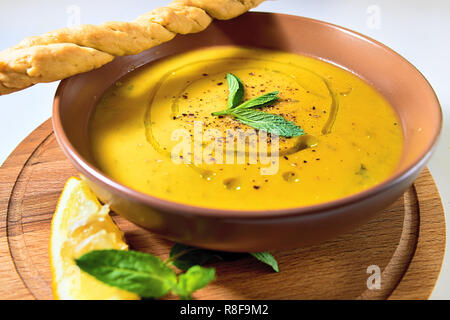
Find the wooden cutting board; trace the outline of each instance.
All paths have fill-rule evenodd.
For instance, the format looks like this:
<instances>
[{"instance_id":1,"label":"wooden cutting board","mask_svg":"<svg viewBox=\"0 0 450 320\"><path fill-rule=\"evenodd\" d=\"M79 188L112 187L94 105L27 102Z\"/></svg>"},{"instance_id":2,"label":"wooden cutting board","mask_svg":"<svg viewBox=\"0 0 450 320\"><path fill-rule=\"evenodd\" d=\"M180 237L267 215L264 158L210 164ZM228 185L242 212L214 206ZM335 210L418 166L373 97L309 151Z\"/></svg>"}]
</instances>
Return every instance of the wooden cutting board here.
<instances>
[{"instance_id":1,"label":"wooden cutting board","mask_svg":"<svg viewBox=\"0 0 450 320\"><path fill-rule=\"evenodd\" d=\"M216 263L217 281L195 294L196 299L427 299L431 293L441 269L445 246L445 225L443 209L435 183L426 169L410 189L390 207L382 212L374 219L352 232L330 241L312 247L273 252L279 263L281 272L276 274L266 266L248 258L232 262ZM64 183L71 176L77 174L58 146L49 119L27 137L10 156L0 170L0 299L52 299L48 246L51 218ZM148 252L166 258L172 243L142 229L115 215L114 219L125 233L128 242L133 249ZM381 289L368 289L367 282L372 273L367 273L369 266L379 266L381 273Z\"/></svg>"}]
</instances>

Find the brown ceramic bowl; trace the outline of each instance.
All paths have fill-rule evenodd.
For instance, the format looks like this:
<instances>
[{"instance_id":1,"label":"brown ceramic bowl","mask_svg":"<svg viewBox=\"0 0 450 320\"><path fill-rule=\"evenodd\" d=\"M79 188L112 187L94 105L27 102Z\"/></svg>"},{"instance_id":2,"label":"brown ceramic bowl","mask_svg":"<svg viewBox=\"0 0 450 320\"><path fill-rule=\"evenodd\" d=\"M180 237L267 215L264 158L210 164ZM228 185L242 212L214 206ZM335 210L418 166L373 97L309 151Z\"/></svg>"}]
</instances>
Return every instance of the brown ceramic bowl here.
<instances>
[{"instance_id":1,"label":"brown ceramic bowl","mask_svg":"<svg viewBox=\"0 0 450 320\"><path fill-rule=\"evenodd\" d=\"M385 46L360 34L332 24L296 16L265 13L249 13L230 21L216 21L206 30L198 34L178 36L173 40L138 55L117 58L111 63L99 69L61 81L55 97L53 115L53 126L58 141L68 158L84 177L101 200L110 204L113 210L138 225L175 241L206 248L229 251L245 251L252 252L308 245L331 238L364 222L398 198L411 185L430 158L440 132L442 119L440 106L437 97L427 81L418 70L402 57ZM141 193L118 183L105 175L93 165L88 145L88 122L92 109L107 88L134 68L167 56L202 47L216 45L237 45L269 48L312 56L331 62L355 73L378 89L397 111L404 129L404 152L401 162L396 170L388 180L366 191L334 201L317 205L281 210L253 211L231 211L194 207L164 200Z\"/></svg>"}]
</instances>

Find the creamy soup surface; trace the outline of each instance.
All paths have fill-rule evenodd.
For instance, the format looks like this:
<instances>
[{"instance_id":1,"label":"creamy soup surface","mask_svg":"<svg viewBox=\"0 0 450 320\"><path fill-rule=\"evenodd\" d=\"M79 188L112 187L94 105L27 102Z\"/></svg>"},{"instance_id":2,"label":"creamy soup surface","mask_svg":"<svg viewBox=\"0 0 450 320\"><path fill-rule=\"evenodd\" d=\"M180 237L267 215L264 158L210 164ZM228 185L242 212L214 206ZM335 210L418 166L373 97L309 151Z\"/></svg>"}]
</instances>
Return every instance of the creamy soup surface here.
<instances>
[{"instance_id":1,"label":"creamy soup surface","mask_svg":"<svg viewBox=\"0 0 450 320\"><path fill-rule=\"evenodd\" d=\"M97 166L111 178L136 190L164 199L196 206L234 210L282 209L322 203L357 193L375 185L388 178L398 164L402 155L403 137L401 125L392 107L374 88L353 74L329 63L308 57L284 52L231 46L207 48L177 55L154 62L134 71L113 85L104 95L92 114L89 130L92 153ZM226 130L254 130L230 116L211 116L212 112L226 109L229 92L226 76L230 72L241 79L245 89L244 101L275 91L279 92L279 101L255 110L280 115L301 127L306 135L291 138L279 137L278 157L273 151L269 134L266 163L258 153L257 161L250 161L250 142L245 140L245 149L238 148L231 153L237 160L225 164L225 146L222 155L224 164L219 162L220 155L216 146L228 136ZM223 136L223 140L205 135L208 129L217 129ZM180 148L181 142L190 147L188 160L184 149L172 156L174 148ZM238 155L247 157L237 163ZM184 136L173 132L188 132ZM260 148L263 143L259 139L257 143ZM202 158L198 161L199 150Z\"/></svg>"}]
</instances>

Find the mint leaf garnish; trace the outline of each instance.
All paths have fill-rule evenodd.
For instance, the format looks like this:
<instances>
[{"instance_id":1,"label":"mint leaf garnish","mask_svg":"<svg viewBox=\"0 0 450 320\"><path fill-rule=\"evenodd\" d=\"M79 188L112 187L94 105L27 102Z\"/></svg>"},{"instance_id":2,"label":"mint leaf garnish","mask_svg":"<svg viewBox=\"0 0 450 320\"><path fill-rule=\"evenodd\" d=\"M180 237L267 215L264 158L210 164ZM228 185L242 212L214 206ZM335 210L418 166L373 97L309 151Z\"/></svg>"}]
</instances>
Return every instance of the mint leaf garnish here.
<instances>
[{"instance_id":1,"label":"mint leaf garnish","mask_svg":"<svg viewBox=\"0 0 450 320\"><path fill-rule=\"evenodd\" d=\"M187 270L187 272L179 276L179 279L177 284L173 291L182 299L191 300L192 298L191 294L196 291L204 287L208 284L215 279L215 268L204 268L200 266L196 265Z\"/></svg>"},{"instance_id":2,"label":"mint leaf garnish","mask_svg":"<svg viewBox=\"0 0 450 320\"><path fill-rule=\"evenodd\" d=\"M241 108L243 109L248 108L261 107L273 104L274 103L279 99L278 95L278 91L274 91L252 99L247 101L246 101L237 107L237 108Z\"/></svg>"},{"instance_id":3,"label":"mint leaf garnish","mask_svg":"<svg viewBox=\"0 0 450 320\"><path fill-rule=\"evenodd\" d=\"M305 134L304 130L302 129L293 122L286 120L281 116L254 110L252 108L267 106L273 104L279 99L278 95L278 91L271 92L256 98L244 102L239 104L242 100L244 93L244 87L240 79L234 75L230 74L227 74L227 78L229 86L229 90L228 109L212 113L213 116L221 116L228 115L232 116L237 120L258 130L262 130L268 133L274 134L285 137L293 137L300 136Z\"/></svg>"},{"instance_id":4,"label":"mint leaf garnish","mask_svg":"<svg viewBox=\"0 0 450 320\"><path fill-rule=\"evenodd\" d=\"M234 75L230 73L226 75L226 77L229 87L229 88L228 108L233 108L239 105L241 102L243 98L244 94L244 88L243 84L239 78Z\"/></svg>"},{"instance_id":5,"label":"mint leaf garnish","mask_svg":"<svg viewBox=\"0 0 450 320\"><path fill-rule=\"evenodd\" d=\"M192 293L204 287L215 279L215 269L201 267L200 265L216 260L233 261L249 255L245 253L235 253L206 250L176 243L172 248L169 259L164 262L159 258L150 254L134 251L112 250L95 250L87 253L75 260L78 267L83 271L89 274L105 284L135 293L143 298L160 298L171 292L183 299L192 299ZM270 253L263 252L259 253L251 253L250 255L273 268L277 272L279 272L278 263ZM177 275L174 270L168 266L172 264L187 272Z\"/></svg>"},{"instance_id":6,"label":"mint leaf garnish","mask_svg":"<svg viewBox=\"0 0 450 320\"><path fill-rule=\"evenodd\" d=\"M79 258L75 260L78 267L85 272L93 276L102 282L111 286L135 293L142 297L149 298L159 298L164 296L170 292L177 284L177 278L174 270L165 265L161 259L150 254L134 251L112 250L96 250L87 253Z\"/></svg>"},{"instance_id":7,"label":"mint leaf garnish","mask_svg":"<svg viewBox=\"0 0 450 320\"><path fill-rule=\"evenodd\" d=\"M245 256L245 253L237 253L223 252L211 250L202 249L177 243L171 248L170 254L170 259L172 262L172 264L181 270L185 271L192 267L196 265L204 265L216 261L232 261L237 260Z\"/></svg>"},{"instance_id":8,"label":"mint leaf garnish","mask_svg":"<svg viewBox=\"0 0 450 320\"><path fill-rule=\"evenodd\" d=\"M266 252L260 252L258 253L251 253L252 257L253 256L260 261L272 267L275 272L280 272L278 264L275 258L270 253Z\"/></svg>"},{"instance_id":9,"label":"mint leaf garnish","mask_svg":"<svg viewBox=\"0 0 450 320\"><path fill-rule=\"evenodd\" d=\"M192 267L196 265L203 265L211 261L217 259L221 259L217 256L216 256L214 251L206 250L201 249L177 243L172 248L170 252L170 259L172 262L172 264L181 270L185 271Z\"/></svg>"},{"instance_id":10,"label":"mint leaf garnish","mask_svg":"<svg viewBox=\"0 0 450 320\"><path fill-rule=\"evenodd\" d=\"M237 109L231 114L239 121L256 129L265 131L268 133L275 134L280 136L289 137L293 137L300 136L305 134L304 130L299 127L294 123L285 119L281 116L253 110L249 109Z\"/></svg>"},{"instance_id":11,"label":"mint leaf garnish","mask_svg":"<svg viewBox=\"0 0 450 320\"><path fill-rule=\"evenodd\" d=\"M218 260L229 261L233 261L244 258L249 255L248 253L239 253L225 252L202 249L177 243L172 248L170 254L170 259L176 267L184 271L196 265L204 265ZM278 264L275 258L268 252L261 252L259 253L250 253L251 256L272 267L274 271L279 272Z\"/></svg>"}]
</instances>

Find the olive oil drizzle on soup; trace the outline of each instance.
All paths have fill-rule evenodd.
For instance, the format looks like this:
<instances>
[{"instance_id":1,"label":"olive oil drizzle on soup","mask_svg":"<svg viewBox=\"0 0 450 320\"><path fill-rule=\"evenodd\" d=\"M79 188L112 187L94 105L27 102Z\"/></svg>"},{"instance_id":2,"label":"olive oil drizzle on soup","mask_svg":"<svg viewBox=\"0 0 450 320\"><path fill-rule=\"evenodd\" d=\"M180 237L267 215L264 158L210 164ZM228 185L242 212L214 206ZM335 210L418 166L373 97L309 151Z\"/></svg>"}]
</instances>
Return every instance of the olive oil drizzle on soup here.
<instances>
[{"instance_id":1,"label":"olive oil drizzle on soup","mask_svg":"<svg viewBox=\"0 0 450 320\"><path fill-rule=\"evenodd\" d=\"M230 46L197 50L156 61L132 72L108 89L94 111L89 126L91 150L97 165L105 173L117 181L134 189L164 199L196 206L236 210L282 209L322 203L360 192L387 179L396 168L402 154L403 138L402 129L393 108L374 88L350 72L317 59L284 52ZM224 135L227 129L253 129L229 116L214 117L210 113L226 109L229 92L226 73L232 73L241 79L245 89L244 101L278 90L279 100L275 103L255 110L279 115L301 127L306 135L291 138L279 137L279 154L276 174L262 175L261 169L272 165L258 161L228 164L215 162L217 155L208 149L215 140L202 135L209 129L216 129ZM182 140L172 138L174 131L184 129L192 143L192 164L175 164L171 158L171 152ZM194 136L201 136L201 157L210 161L194 162ZM201 123L201 131L195 128L194 123ZM246 159L249 155L247 142L245 151Z\"/></svg>"}]
</instances>

